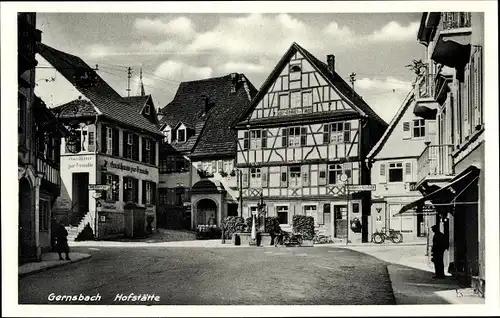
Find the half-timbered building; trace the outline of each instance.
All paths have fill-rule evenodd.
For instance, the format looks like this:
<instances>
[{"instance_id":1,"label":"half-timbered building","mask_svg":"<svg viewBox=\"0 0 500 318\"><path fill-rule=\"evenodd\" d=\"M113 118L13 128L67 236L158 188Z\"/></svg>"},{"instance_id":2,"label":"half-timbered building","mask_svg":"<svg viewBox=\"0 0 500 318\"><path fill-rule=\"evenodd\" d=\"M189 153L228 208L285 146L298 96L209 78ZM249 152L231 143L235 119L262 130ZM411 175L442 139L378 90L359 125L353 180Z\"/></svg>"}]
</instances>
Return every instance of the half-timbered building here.
<instances>
[{"instance_id":1,"label":"half-timbered building","mask_svg":"<svg viewBox=\"0 0 500 318\"><path fill-rule=\"evenodd\" d=\"M40 260L42 253L50 251L52 246L51 233L51 223L52 209L61 189L59 158L59 146L61 137L66 133L65 129L50 112L41 98L35 95L35 66L39 63L35 58L37 43L41 42L41 31L36 28L36 13L18 13L18 156L19 208L18 236L19 240L19 263Z\"/></svg>"},{"instance_id":2,"label":"half-timbered building","mask_svg":"<svg viewBox=\"0 0 500 318\"><path fill-rule=\"evenodd\" d=\"M88 224L97 238L106 238L123 235L126 227L125 206L131 203L144 212L142 228L136 228L135 231L145 230L148 225L156 229L156 195L158 180L158 163L159 143L161 139L155 107L150 95L126 97L122 97L115 91L88 65L78 57L55 49L40 43L38 49L40 56L57 71L57 77L62 85L73 87L80 96L76 99L50 109L69 130L70 134L61 140L61 168L62 192L55 205L54 213L58 220L67 226L70 240L75 239ZM100 185L109 186L107 190L93 189L91 185ZM146 221L152 217L152 222Z\"/></svg>"},{"instance_id":3,"label":"half-timbered building","mask_svg":"<svg viewBox=\"0 0 500 318\"><path fill-rule=\"evenodd\" d=\"M243 215L248 216L255 212L262 195L269 216L277 216L284 228L291 225L293 214L313 215L318 229L337 239L362 242L368 240L367 218L370 213L370 192L349 191L349 185L370 185L369 169L363 163L367 154L387 128L387 124L370 107L336 72L334 55L327 55L327 65L297 44L293 43L266 80L247 110L237 123L238 137L237 166L242 172Z\"/></svg>"}]
</instances>

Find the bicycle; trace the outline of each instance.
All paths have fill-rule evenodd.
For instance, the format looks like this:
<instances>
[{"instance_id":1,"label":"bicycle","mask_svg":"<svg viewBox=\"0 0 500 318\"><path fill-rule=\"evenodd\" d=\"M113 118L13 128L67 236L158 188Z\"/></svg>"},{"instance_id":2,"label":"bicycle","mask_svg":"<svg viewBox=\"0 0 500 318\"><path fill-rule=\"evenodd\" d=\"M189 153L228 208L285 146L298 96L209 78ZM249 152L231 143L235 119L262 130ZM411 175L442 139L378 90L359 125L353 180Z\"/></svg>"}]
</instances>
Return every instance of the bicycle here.
<instances>
[{"instance_id":1,"label":"bicycle","mask_svg":"<svg viewBox=\"0 0 500 318\"><path fill-rule=\"evenodd\" d=\"M282 245L288 246L292 245L297 246L301 246L303 242L302 235L300 234L296 234L288 232L285 232L284 237L283 235Z\"/></svg>"},{"instance_id":2,"label":"bicycle","mask_svg":"<svg viewBox=\"0 0 500 318\"><path fill-rule=\"evenodd\" d=\"M330 236L328 235L319 234L319 231L316 231L313 239L313 243L316 244L322 244L331 243L332 241Z\"/></svg>"},{"instance_id":3,"label":"bicycle","mask_svg":"<svg viewBox=\"0 0 500 318\"><path fill-rule=\"evenodd\" d=\"M386 239L388 239L394 243L401 243L403 240L403 236L401 232L396 230L390 229L388 231L383 228L381 232L377 230L372 236L372 241L376 244L380 244L384 243Z\"/></svg>"}]
</instances>

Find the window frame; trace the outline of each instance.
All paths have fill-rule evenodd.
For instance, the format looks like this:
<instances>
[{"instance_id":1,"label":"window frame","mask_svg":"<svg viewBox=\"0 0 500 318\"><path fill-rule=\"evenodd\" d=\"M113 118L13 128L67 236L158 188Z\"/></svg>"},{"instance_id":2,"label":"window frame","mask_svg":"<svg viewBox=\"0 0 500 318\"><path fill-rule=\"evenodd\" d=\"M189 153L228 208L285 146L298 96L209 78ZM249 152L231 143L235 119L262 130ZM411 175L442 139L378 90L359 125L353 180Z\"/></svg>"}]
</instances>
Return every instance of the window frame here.
<instances>
[{"instance_id":1,"label":"window frame","mask_svg":"<svg viewBox=\"0 0 500 318\"><path fill-rule=\"evenodd\" d=\"M177 132L177 142L182 143L187 141L186 133L186 129L182 128L183 129L178 129ZM180 137L182 132L183 139L182 141Z\"/></svg>"},{"instance_id":2,"label":"window frame","mask_svg":"<svg viewBox=\"0 0 500 318\"><path fill-rule=\"evenodd\" d=\"M262 172L261 168L257 167L253 168L250 168L249 174L250 178L250 187L253 188L261 188L262 186Z\"/></svg>"},{"instance_id":3,"label":"window frame","mask_svg":"<svg viewBox=\"0 0 500 318\"><path fill-rule=\"evenodd\" d=\"M106 154L109 155L113 155L113 128L108 126L106 126Z\"/></svg>"},{"instance_id":4,"label":"window frame","mask_svg":"<svg viewBox=\"0 0 500 318\"><path fill-rule=\"evenodd\" d=\"M302 186L302 170L301 166L289 166L288 169L288 186L291 188L301 188ZM298 172L298 177L297 175Z\"/></svg>"},{"instance_id":5,"label":"window frame","mask_svg":"<svg viewBox=\"0 0 500 318\"><path fill-rule=\"evenodd\" d=\"M411 134L412 132L412 138L424 138L426 135L426 130L425 119L413 119L411 125L411 130L412 128ZM414 133L417 131L418 131L418 136Z\"/></svg>"},{"instance_id":6,"label":"window frame","mask_svg":"<svg viewBox=\"0 0 500 318\"><path fill-rule=\"evenodd\" d=\"M342 165L340 164L328 164L327 169L327 184L329 185L333 185L338 184L338 180L339 176L343 174L344 170ZM331 181L331 175L333 172L336 176L336 177L333 184Z\"/></svg>"},{"instance_id":7,"label":"window frame","mask_svg":"<svg viewBox=\"0 0 500 318\"><path fill-rule=\"evenodd\" d=\"M262 130L260 129L252 129L254 130L250 130L250 149L253 150L262 149Z\"/></svg>"},{"instance_id":8,"label":"window frame","mask_svg":"<svg viewBox=\"0 0 500 318\"><path fill-rule=\"evenodd\" d=\"M290 209L288 205L276 205L275 208L277 218L280 225L286 225L290 224L289 217ZM286 213L286 223L282 223L282 221L280 217L280 213ZM285 210L287 211L282 211Z\"/></svg>"},{"instance_id":9,"label":"window frame","mask_svg":"<svg viewBox=\"0 0 500 318\"><path fill-rule=\"evenodd\" d=\"M404 172L405 167L403 166L403 162L390 162L388 163L387 172L387 181L390 183L400 183L404 182L404 176L405 170ZM400 170L401 172L401 180L399 181L392 181L391 178L391 170Z\"/></svg>"}]
</instances>

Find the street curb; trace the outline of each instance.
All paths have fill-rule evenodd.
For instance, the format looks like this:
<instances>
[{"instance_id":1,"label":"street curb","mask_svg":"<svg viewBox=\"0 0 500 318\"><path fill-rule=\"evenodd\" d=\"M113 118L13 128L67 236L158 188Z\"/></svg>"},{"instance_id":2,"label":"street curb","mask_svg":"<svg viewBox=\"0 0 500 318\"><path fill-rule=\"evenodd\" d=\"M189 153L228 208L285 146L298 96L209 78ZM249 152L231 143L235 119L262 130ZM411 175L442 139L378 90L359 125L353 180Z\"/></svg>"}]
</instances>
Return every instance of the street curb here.
<instances>
[{"instance_id":1,"label":"street curb","mask_svg":"<svg viewBox=\"0 0 500 318\"><path fill-rule=\"evenodd\" d=\"M45 271L51 269L59 267L62 267L68 264L70 264L80 262L91 258L91 255L87 255L79 259L69 261L69 262L60 263L54 264L44 267L33 270L29 272L23 273L19 273L18 276L19 278L31 275L37 273Z\"/></svg>"}]
</instances>

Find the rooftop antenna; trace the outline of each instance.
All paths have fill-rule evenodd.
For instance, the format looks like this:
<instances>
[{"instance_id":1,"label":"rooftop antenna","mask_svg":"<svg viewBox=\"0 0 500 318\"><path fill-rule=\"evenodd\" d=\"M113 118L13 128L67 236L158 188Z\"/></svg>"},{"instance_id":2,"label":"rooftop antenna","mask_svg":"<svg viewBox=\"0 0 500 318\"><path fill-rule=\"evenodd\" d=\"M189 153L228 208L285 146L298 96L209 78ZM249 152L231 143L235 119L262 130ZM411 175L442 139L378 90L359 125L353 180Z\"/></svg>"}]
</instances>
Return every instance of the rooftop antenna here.
<instances>
[{"instance_id":1,"label":"rooftop antenna","mask_svg":"<svg viewBox=\"0 0 500 318\"><path fill-rule=\"evenodd\" d=\"M129 67L127 69L127 88L126 90L128 95L126 96L130 97L130 90L131 92L130 86L130 82L132 74L132 69L133 68Z\"/></svg>"},{"instance_id":2,"label":"rooftop antenna","mask_svg":"<svg viewBox=\"0 0 500 318\"><path fill-rule=\"evenodd\" d=\"M142 66L140 69L140 94L141 96L145 96L145 91L143 82L142 73Z\"/></svg>"}]
</instances>

